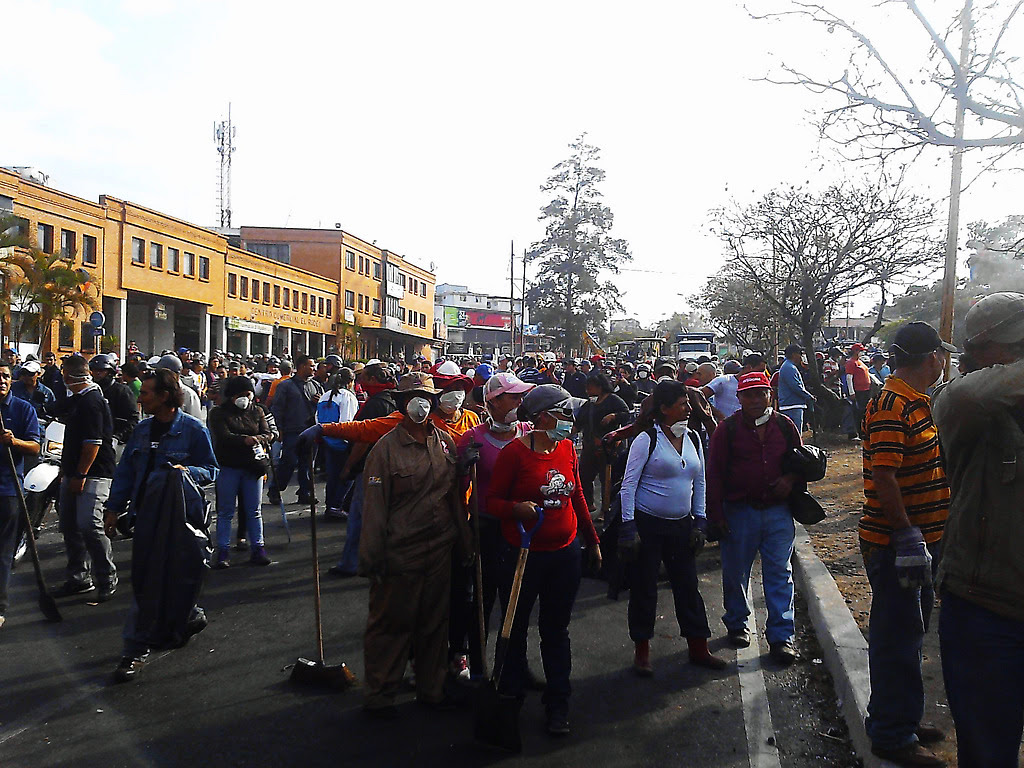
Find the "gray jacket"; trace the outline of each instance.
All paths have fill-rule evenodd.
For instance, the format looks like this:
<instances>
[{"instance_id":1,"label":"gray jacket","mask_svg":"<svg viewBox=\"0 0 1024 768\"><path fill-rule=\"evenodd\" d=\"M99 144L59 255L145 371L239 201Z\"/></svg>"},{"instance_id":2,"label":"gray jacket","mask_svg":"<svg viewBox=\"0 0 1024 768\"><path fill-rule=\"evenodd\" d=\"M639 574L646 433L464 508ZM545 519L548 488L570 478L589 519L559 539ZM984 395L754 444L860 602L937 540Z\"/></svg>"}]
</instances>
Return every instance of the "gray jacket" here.
<instances>
[{"instance_id":1,"label":"gray jacket","mask_svg":"<svg viewBox=\"0 0 1024 768\"><path fill-rule=\"evenodd\" d=\"M271 408L278 429L281 435L300 432L314 423L317 402L323 390L317 381L311 377L305 383L293 376L287 380L280 383L276 388Z\"/></svg>"},{"instance_id":2,"label":"gray jacket","mask_svg":"<svg viewBox=\"0 0 1024 768\"><path fill-rule=\"evenodd\" d=\"M933 399L933 415L943 446L952 493L950 511L942 543L942 557L938 577L940 586L995 613L1024 622L1024 522L1024 431L1014 412L1024 403L1024 359L1010 365L1000 365L972 372L940 387Z\"/></svg>"}]
</instances>

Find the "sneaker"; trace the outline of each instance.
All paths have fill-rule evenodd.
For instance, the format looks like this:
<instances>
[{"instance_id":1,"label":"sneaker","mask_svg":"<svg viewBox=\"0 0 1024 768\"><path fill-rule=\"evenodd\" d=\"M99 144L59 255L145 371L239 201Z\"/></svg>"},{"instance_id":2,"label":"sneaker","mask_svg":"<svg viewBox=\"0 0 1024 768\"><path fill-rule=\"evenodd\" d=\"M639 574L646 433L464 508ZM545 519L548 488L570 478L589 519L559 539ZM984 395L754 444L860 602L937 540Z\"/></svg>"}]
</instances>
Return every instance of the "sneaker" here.
<instances>
[{"instance_id":1,"label":"sneaker","mask_svg":"<svg viewBox=\"0 0 1024 768\"><path fill-rule=\"evenodd\" d=\"M358 573L345 570L336 564L327 571L328 575L338 578L352 578L358 575L356 574Z\"/></svg>"},{"instance_id":2,"label":"sneaker","mask_svg":"<svg viewBox=\"0 0 1024 768\"><path fill-rule=\"evenodd\" d=\"M251 565L262 566L267 566L272 563L271 559L267 556L264 546L258 545L252 549L252 551L249 562Z\"/></svg>"},{"instance_id":3,"label":"sneaker","mask_svg":"<svg viewBox=\"0 0 1024 768\"><path fill-rule=\"evenodd\" d=\"M100 587L96 599L96 603L102 603L110 600L116 592L116 584L112 584L112 585Z\"/></svg>"},{"instance_id":4,"label":"sneaker","mask_svg":"<svg viewBox=\"0 0 1024 768\"><path fill-rule=\"evenodd\" d=\"M229 553L229 549L225 547L226 548L218 548L217 557L213 567L215 569L222 570L230 567Z\"/></svg>"},{"instance_id":5,"label":"sneaker","mask_svg":"<svg viewBox=\"0 0 1024 768\"><path fill-rule=\"evenodd\" d=\"M208 619L203 608L195 606L186 624L186 633L189 638L203 631L208 625Z\"/></svg>"},{"instance_id":6,"label":"sneaker","mask_svg":"<svg viewBox=\"0 0 1024 768\"><path fill-rule=\"evenodd\" d=\"M872 754L884 760L894 763L899 766L934 768L944 768L946 762L918 743L918 742L896 749L885 749L872 746Z\"/></svg>"},{"instance_id":7,"label":"sneaker","mask_svg":"<svg viewBox=\"0 0 1024 768\"><path fill-rule=\"evenodd\" d=\"M775 643L770 645L770 654L771 658L780 663L785 665L789 665L795 662L799 657L799 655L791 639L786 641Z\"/></svg>"},{"instance_id":8,"label":"sneaker","mask_svg":"<svg viewBox=\"0 0 1024 768\"><path fill-rule=\"evenodd\" d=\"M567 715L560 713L548 713L546 720L546 731L550 736L559 737L564 737L570 735L570 728Z\"/></svg>"},{"instance_id":9,"label":"sneaker","mask_svg":"<svg viewBox=\"0 0 1024 768\"><path fill-rule=\"evenodd\" d=\"M751 641L750 632L746 627L735 630L729 630L727 636L731 645L736 648L746 648L750 646Z\"/></svg>"},{"instance_id":10,"label":"sneaker","mask_svg":"<svg viewBox=\"0 0 1024 768\"><path fill-rule=\"evenodd\" d=\"M91 581L85 583L69 580L50 590L52 597L65 597L88 593L95 590L95 586Z\"/></svg>"},{"instance_id":11,"label":"sneaker","mask_svg":"<svg viewBox=\"0 0 1024 768\"><path fill-rule=\"evenodd\" d=\"M348 513L340 508L327 508L324 513L324 521L348 521Z\"/></svg>"},{"instance_id":12,"label":"sneaker","mask_svg":"<svg viewBox=\"0 0 1024 768\"><path fill-rule=\"evenodd\" d=\"M142 659L128 657L124 657L114 671L114 678L116 682L123 683L133 681L139 674L145 663Z\"/></svg>"}]
</instances>

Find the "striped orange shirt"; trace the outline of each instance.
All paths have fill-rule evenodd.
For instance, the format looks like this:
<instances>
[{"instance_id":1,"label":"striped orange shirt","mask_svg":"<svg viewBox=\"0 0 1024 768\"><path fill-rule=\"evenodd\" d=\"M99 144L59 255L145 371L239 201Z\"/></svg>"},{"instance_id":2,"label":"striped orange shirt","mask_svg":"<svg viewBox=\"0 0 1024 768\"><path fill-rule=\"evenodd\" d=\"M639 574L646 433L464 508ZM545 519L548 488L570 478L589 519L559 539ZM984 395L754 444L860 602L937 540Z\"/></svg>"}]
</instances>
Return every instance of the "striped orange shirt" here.
<instances>
[{"instance_id":1,"label":"striped orange shirt","mask_svg":"<svg viewBox=\"0 0 1024 768\"><path fill-rule=\"evenodd\" d=\"M950 489L944 468L937 429L932 418L929 397L915 390L902 380L891 375L886 380L881 392L868 403L864 419L863 468L865 507L859 525L860 540L879 545L889 545L892 528L882 511L872 476L873 467L894 467L906 511L911 524L920 528L927 544L941 540L949 509Z\"/></svg>"}]
</instances>

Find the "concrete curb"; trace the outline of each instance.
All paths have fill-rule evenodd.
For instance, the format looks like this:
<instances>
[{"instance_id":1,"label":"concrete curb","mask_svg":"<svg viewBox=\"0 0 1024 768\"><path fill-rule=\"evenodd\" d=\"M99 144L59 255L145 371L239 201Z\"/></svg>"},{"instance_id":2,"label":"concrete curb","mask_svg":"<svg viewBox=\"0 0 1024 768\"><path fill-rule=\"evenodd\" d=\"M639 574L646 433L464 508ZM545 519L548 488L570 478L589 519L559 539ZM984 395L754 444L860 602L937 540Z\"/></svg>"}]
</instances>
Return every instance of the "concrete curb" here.
<instances>
[{"instance_id":1,"label":"concrete curb","mask_svg":"<svg viewBox=\"0 0 1024 768\"><path fill-rule=\"evenodd\" d=\"M893 764L872 755L870 741L866 733L864 724L870 693L870 682L868 660L868 646L831 574L815 553L808 534L801 524L796 523L795 558L795 578L806 599L809 615L822 650L824 660L833 678L841 710L847 723L854 747L865 768L896 768Z\"/></svg>"}]
</instances>

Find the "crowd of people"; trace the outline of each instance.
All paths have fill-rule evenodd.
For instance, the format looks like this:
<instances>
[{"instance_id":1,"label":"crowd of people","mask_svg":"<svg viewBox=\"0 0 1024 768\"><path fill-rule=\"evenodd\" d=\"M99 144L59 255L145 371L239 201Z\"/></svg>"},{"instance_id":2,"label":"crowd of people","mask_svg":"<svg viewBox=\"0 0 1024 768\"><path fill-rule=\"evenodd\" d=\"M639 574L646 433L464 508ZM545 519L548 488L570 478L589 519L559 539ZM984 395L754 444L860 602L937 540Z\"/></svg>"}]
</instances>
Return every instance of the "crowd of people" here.
<instances>
[{"instance_id":1,"label":"crowd of people","mask_svg":"<svg viewBox=\"0 0 1024 768\"><path fill-rule=\"evenodd\" d=\"M530 544L498 688L513 698L542 689L549 735L569 734L572 660L569 626L582 576L600 576L630 588L624 630L633 642L632 668L641 677L655 674L651 654L661 568L667 573L677 623L692 664L714 670L728 665L708 648L712 632L697 574L697 555L709 540L720 542L725 638L737 649L751 645L751 569L760 555L770 658L783 665L800 658L794 642L794 497L808 488L799 450L819 402L805 379L808 351L793 343L778 362L752 350L731 359L669 360L545 359L532 356L344 363L341 357L198 356L184 349L145 359L134 348L123 363L108 355L20 361L9 349L0 363L0 410L19 477L0 468L0 627L4 616L18 516L13 486L39 448L41 418L65 423L58 518L68 563L57 597L96 592L96 601L111 600L119 587L110 538L132 535L132 592L115 679L128 683L140 674L152 649L182 645L208 621L195 600L206 568L232 568L232 533L253 566L272 566L263 528L262 503L280 504L294 477L297 504L315 504L316 456L325 475L325 516L346 521L345 544L329 575L369 579L369 612L364 639L365 713L393 719L402 682L412 682L420 705L445 709L458 703L453 691L481 680L494 607L506 610L524 536ZM863 441L865 510L858 530L873 597L869 636L872 693L867 728L876 754L902 765L942 765L925 745L944 736L922 722L921 646L936 593L941 595L940 633L945 681L963 766L1015 766L1024 718L1023 562L1017 542L1024 475L1016 468L1024 450L1024 294L992 294L969 312L959 378L941 384L951 347L926 323L907 323L898 330L886 356L859 345L817 353L825 387L832 387L849 412L848 436ZM543 675L526 663L531 610L537 603ZM204 486L215 489L216 525L207 553ZM484 602L482 633L474 605Z\"/></svg>"}]
</instances>

